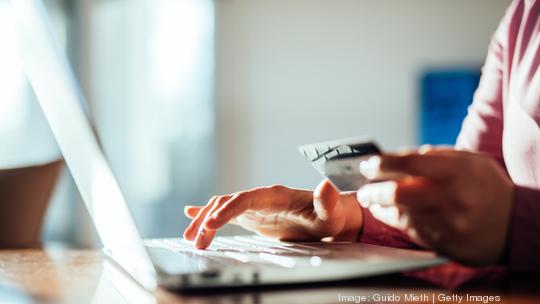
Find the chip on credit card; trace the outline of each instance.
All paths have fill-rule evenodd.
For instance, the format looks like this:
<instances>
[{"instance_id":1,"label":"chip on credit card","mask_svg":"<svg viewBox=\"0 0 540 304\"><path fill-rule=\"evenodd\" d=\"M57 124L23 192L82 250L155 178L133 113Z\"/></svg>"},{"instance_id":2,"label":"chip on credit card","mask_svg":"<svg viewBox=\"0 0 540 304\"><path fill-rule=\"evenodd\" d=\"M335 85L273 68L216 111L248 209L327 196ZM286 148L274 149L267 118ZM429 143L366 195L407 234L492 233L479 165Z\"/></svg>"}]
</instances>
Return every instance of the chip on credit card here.
<instances>
[{"instance_id":1,"label":"chip on credit card","mask_svg":"<svg viewBox=\"0 0 540 304\"><path fill-rule=\"evenodd\" d=\"M381 154L381 151L375 142L366 138L359 137L331 141L299 146L299 150L319 173L328 178L337 189L341 191L356 191L362 186L370 182L367 178L362 175L359 168L361 162L370 158L371 156Z\"/></svg>"}]
</instances>

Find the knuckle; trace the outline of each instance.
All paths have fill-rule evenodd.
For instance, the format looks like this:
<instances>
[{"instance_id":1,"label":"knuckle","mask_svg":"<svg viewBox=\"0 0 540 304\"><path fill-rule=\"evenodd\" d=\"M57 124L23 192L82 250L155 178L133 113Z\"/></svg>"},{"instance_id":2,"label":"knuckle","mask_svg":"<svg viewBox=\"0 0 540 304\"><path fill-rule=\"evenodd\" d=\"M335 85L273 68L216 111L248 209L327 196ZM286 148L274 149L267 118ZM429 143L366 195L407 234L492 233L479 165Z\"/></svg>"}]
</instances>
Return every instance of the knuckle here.
<instances>
[{"instance_id":1,"label":"knuckle","mask_svg":"<svg viewBox=\"0 0 540 304\"><path fill-rule=\"evenodd\" d=\"M214 209L220 204L220 200L223 198L220 196L218 196L218 197L209 204L208 203L210 213L213 209Z\"/></svg>"},{"instance_id":2,"label":"knuckle","mask_svg":"<svg viewBox=\"0 0 540 304\"><path fill-rule=\"evenodd\" d=\"M221 196L217 198L215 202L215 204L220 205L221 205L228 200L228 197L226 196Z\"/></svg>"},{"instance_id":3,"label":"knuckle","mask_svg":"<svg viewBox=\"0 0 540 304\"><path fill-rule=\"evenodd\" d=\"M470 209L471 205L474 205L474 203L477 199L476 194L470 191L468 191L461 189L461 191L456 191L457 195L456 199L452 200L453 204L452 205L453 209L457 209L461 210L462 213L468 212Z\"/></svg>"},{"instance_id":4,"label":"knuckle","mask_svg":"<svg viewBox=\"0 0 540 304\"><path fill-rule=\"evenodd\" d=\"M471 229L471 225L470 225L469 221L464 218L459 218L459 217L454 219L451 223L451 228L456 234L461 235L468 235Z\"/></svg>"},{"instance_id":5,"label":"knuckle","mask_svg":"<svg viewBox=\"0 0 540 304\"><path fill-rule=\"evenodd\" d=\"M207 205L209 205L216 201L221 197L217 195L214 196L213 195L209 201L208 201Z\"/></svg>"},{"instance_id":6,"label":"knuckle","mask_svg":"<svg viewBox=\"0 0 540 304\"><path fill-rule=\"evenodd\" d=\"M285 186L283 186L279 184L273 184L275 185L271 185L267 187L268 189L277 190L281 189Z\"/></svg>"},{"instance_id":7,"label":"knuckle","mask_svg":"<svg viewBox=\"0 0 540 304\"><path fill-rule=\"evenodd\" d=\"M286 188L285 186L278 184L273 184L275 185L268 186L267 189L272 191L275 192L281 192L285 190Z\"/></svg>"},{"instance_id":8,"label":"knuckle","mask_svg":"<svg viewBox=\"0 0 540 304\"><path fill-rule=\"evenodd\" d=\"M232 200L234 201L246 199L250 194L250 192L248 191L240 191L242 192L238 192L233 195Z\"/></svg>"}]
</instances>

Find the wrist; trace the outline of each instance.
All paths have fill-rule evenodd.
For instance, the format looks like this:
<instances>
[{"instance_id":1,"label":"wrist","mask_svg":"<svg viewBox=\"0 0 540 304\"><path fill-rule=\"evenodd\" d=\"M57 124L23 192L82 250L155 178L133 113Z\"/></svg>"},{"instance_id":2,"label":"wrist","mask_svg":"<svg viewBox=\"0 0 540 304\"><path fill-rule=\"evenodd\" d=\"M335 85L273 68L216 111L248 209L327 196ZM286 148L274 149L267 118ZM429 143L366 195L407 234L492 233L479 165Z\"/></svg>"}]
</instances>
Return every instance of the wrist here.
<instances>
[{"instance_id":1,"label":"wrist","mask_svg":"<svg viewBox=\"0 0 540 304\"><path fill-rule=\"evenodd\" d=\"M335 241L357 241L363 227L363 214L361 208L356 199L355 193L350 192L348 193L340 193L340 199L345 210L346 215L346 219L345 224L343 228L334 238Z\"/></svg>"}]
</instances>

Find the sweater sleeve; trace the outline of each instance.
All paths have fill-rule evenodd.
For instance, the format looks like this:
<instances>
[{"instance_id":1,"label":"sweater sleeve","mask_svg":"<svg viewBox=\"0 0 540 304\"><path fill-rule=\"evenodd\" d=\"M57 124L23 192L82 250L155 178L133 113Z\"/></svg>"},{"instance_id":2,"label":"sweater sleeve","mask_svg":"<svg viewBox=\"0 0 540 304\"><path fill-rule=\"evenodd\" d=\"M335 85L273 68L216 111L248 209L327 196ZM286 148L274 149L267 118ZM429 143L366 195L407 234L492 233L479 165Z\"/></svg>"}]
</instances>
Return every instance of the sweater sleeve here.
<instances>
[{"instance_id":1,"label":"sweater sleeve","mask_svg":"<svg viewBox=\"0 0 540 304\"><path fill-rule=\"evenodd\" d=\"M534 271L538 272L540 269L540 238L537 236L540 231L540 203L540 190L520 186L516 186L514 192L514 198L512 210L510 226L507 238L506 253L506 261L511 270L518 271L526 271L530 272Z\"/></svg>"},{"instance_id":2,"label":"sweater sleeve","mask_svg":"<svg viewBox=\"0 0 540 304\"><path fill-rule=\"evenodd\" d=\"M406 233L398 229L392 227L375 218L368 209L362 207L363 217L363 229L358 240L363 243L409 249L417 249L421 247L413 241Z\"/></svg>"},{"instance_id":3,"label":"sweater sleeve","mask_svg":"<svg viewBox=\"0 0 540 304\"><path fill-rule=\"evenodd\" d=\"M510 8L494 34L489 45L486 60L482 69L482 76L467 115L463 122L461 130L456 143L456 148L466 150L485 153L496 159L504 168L504 162L502 152L503 116L504 74L506 66L505 61L507 60L508 40L509 24L516 2L514 2Z\"/></svg>"},{"instance_id":4,"label":"sweater sleeve","mask_svg":"<svg viewBox=\"0 0 540 304\"><path fill-rule=\"evenodd\" d=\"M499 161L504 168L505 164L502 153L502 137L504 125L503 112L504 104L503 97L505 93L504 80L505 69L510 65L506 62L510 56L509 52L514 44L511 28L512 24L520 20L513 17L520 16L523 6L523 1L514 1L491 41L480 84L462 127L456 146L462 149L485 153ZM540 231L540 190L515 185L514 197L506 245L505 261L509 268L516 271L540 271L540 239L537 235Z\"/></svg>"},{"instance_id":5,"label":"sweater sleeve","mask_svg":"<svg viewBox=\"0 0 540 304\"><path fill-rule=\"evenodd\" d=\"M485 153L498 160L501 165L505 167L502 151L503 115L504 75L506 66L505 62L508 57L507 51L512 43L509 39L509 28L516 14L522 7L521 1L514 1L507 11L498 28L491 39L486 60L482 72L481 80L472 104L469 108L467 116L463 123L455 148ZM531 224L540 211L536 210L532 200L540 200L540 193L536 196L537 191L518 187L516 191L512 221L512 226L509 233L508 250L509 263L517 268L521 257L530 257L540 250L539 246L534 250L528 251L527 244L538 244L539 240L532 240L533 236L524 232L526 227L539 227ZM372 244L382 245L405 248L417 248L422 247L413 241L407 234L376 219L368 209L362 209L364 219L363 230L360 235L359 241ZM523 237L519 236L524 233Z\"/></svg>"}]
</instances>

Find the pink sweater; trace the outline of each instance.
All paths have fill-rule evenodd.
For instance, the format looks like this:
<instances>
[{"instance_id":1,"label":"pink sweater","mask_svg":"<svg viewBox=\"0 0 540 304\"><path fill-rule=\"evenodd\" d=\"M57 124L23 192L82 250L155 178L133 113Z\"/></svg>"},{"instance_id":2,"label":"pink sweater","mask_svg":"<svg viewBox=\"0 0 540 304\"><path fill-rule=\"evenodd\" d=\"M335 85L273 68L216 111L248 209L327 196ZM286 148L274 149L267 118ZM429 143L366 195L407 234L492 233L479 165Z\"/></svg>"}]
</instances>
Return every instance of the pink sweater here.
<instances>
[{"instance_id":1,"label":"pink sweater","mask_svg":"<svg viewBox=\"0 0 540 304\"><path fill-rule=\"evenodd\" d=\"M515 185L515 192L506 250L505 261L511 269L518 271L540 271L540 69L540 1L532 0L515 0L508 9L499 27L492 38L479 86L457 141L458 148L489 154L504 166ZM364 242L399 247L415 247L408 237L401 232L386 225L374 218L368 211L364 209L364 229L360 240Z\"/></svg>"}]
</instances>

